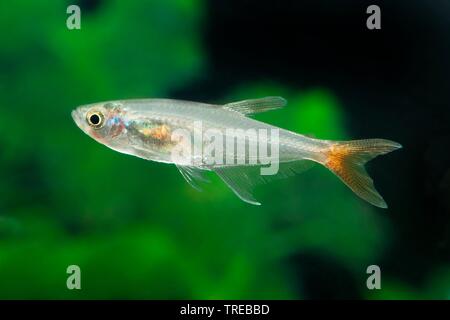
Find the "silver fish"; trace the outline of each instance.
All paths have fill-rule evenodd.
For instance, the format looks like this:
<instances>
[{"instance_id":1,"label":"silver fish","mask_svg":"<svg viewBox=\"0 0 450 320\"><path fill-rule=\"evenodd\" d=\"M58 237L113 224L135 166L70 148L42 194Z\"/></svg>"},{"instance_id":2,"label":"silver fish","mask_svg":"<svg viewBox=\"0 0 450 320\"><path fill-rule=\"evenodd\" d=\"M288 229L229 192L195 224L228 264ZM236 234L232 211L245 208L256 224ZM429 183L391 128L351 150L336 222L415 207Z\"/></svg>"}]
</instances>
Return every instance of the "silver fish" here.
<instances>
[{"instance_id":1,"label":"silver fish","mask_svg":"<svg viewBox=\"0 0 450 320\"><path fill-rule=\"evenodd\" d=\"M220 105L165 99L120 100L96 103L81 106L72 112L72 117L80 129L100 143L116 151L155 161L175 164L185 179L197 189L200 181L205 181L203 170L213 171L244 201L257 205L261 204L252 196L252 190L255 185L266 182L272 178L281 178L302 172L316 162L326 167L336 175L361 198L378 207L387 208L387 204L375 188L364 167L365 163L379 155L385 154L402 147L398 143L383 139L374 139L343 141L322 140L313 138L257 121L249 117L253 114L281 108L286 105L286 100L280 97L267 97ZM194 133L200 121L203 131L214 130L223 134L224 140L237 138L235 133L229 133L231 128L259 132L277 132L277 136L264 135L246 136L245 152L236 152L235 143L226 146L233 149L232 162L222 161L211 162L211 155L200 152L187 153L189 158L182 161L174 160L174 150L181 146L185 148L193 142L174 134L181 131ZM261 175L262 162L255 161L249 153L250 143L255 139L271 150L277 150L278 172L274 175ZM202 138L201 149L212 142Z\"/></svg>"}]
</instances>

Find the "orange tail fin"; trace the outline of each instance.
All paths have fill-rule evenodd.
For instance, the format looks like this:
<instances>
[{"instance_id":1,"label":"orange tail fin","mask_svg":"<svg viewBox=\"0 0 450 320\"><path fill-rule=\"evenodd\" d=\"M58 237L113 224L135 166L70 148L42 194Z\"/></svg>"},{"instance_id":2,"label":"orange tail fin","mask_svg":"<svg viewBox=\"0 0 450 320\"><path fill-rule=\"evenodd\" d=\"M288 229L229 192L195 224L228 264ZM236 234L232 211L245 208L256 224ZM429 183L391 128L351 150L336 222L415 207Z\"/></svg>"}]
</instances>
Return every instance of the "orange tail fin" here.
<instances>
[{"instance_id":1,"label":"orange tail fin","mask_svg":"<svg viewBox=\"0 0 450 320\"><path fill-rule=\"evenodd\" d=\"M324 165L334 173L356 194L363 199L376 206L383 208L387 208L387 204L375 188L372 180L367 173L364 167L365 163L379 155L388 153L401 147L401 145L392 141L381 139L368 139L366 140L357 140L351 141L335 142L325 151L326 157Z\"/></svg>"}]
</instances>

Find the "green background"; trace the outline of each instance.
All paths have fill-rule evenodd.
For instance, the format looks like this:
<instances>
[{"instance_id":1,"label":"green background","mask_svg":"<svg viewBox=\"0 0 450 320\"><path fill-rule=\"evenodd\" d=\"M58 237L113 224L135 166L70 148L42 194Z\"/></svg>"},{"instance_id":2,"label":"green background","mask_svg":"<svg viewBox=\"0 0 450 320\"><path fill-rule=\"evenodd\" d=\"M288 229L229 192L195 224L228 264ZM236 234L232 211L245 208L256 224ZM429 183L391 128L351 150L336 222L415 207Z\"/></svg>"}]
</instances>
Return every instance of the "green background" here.
<instances>
[{"instance_id":1,"label":"green background","mask_svg":"<svg viewBox=\"0 0 450 320\"><path fill-rule=\"evenodd\" d=\"M99 101L143 97L187 98L207 102L220 103L280 94L290 102L286 108L256 116L258 120L321 138L342 140L356 138L349 127L349 115L334 89L324 86L304 87L269 77L249 77L211 95L175 94L180 90L209 77L221 77L211 70L207 45L202 35L207 28L207 3L201 0L155 0L151 1L123 1L81 2L81 30L67 30L66 25L68 1L3 1L0 5L1 62L0 85L0 298L65 299L117 298L172 299L283 299L324 298L403 299L450 298L450 265L446 259L435 259L428 269L396 261L392 248L399 242L394 223L409 223L396 199L408 196L382 186L398 182L388 171L401 164L402 154L394 154L375 160L368 169L378 167L375 177L383 182L379 189L391 207L385 212L360 200L326 169L317 167L301 175L259 187L255 197L264 204L258 207L241 202L216 176L200 193L189 186L174 166L150 162L115 152L99 144L81 132L73 122L70 113L76 106ZM366 286L366 267L372 264L380 265L382 272L382 290L369 291ZM81 290L68 290L66 268L73 263L81 268ZM401 276L406 270L420 272L420 280ZM380 126L379 136L393 139L398 137L385 136Z\"/></svg>"}]
</instances>

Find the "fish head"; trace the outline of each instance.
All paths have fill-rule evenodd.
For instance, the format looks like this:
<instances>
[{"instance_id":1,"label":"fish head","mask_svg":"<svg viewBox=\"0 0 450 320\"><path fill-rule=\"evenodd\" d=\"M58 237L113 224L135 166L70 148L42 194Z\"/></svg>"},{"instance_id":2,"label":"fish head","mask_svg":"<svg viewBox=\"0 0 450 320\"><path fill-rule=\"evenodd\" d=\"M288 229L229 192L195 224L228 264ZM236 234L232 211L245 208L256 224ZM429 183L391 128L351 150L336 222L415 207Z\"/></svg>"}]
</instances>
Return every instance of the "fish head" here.
<instances>
[{"instance_id":1,"label":"fish head","mask_svg":"<svg viewBox=\"0 0 450 320\"><path fill-rule=\"evenodd\" d=\"M120 140L124 138L124 132L126 130L123 118L124 112L124 108L120 102L112 101L114 102L105 102L79 106L71 114L73 119L79 128L88 135L97 141L112 148L121 144Z\"/></svg>"}]
</instances>

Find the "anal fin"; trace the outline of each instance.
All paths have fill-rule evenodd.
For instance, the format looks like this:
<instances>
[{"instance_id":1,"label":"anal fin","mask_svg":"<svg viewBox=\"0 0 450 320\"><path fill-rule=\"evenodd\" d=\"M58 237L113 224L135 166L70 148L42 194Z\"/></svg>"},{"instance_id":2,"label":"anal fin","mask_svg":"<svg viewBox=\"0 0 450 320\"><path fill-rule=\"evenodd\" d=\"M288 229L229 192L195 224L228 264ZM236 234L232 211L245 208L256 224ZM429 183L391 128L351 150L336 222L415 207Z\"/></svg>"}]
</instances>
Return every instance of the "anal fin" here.
<instances>
[{"instance_id":1,"label":"anal fin","mask_svg":"<svg viewBox=\"0 0 450 320\"><path fill-rule=\"evenodd\" d=\"M290 162L280 163L278 171L275 175L261 175L261 166L225 166L212 169L241 200L254 205L261 205L261 203L256 200L253 195L253 190L257 185L264 184L273 180L286 178L303 172L314 166L314 162L307 160L297 160Z\"/></svg>"},{"instance_id":2,"label":"anal fin","mask_svg":"<svg viewBox=\"0 0 450 320\"><path fill-rule=\"evenodd\" d=\"M253 197L252 192L253 184L252 179L246 171L246 167L236 167L225 167L215 168L214 170L218 175L225 183L239 198L245 202L255 205L262 205Z\"/></svg>"}]
</instances>

